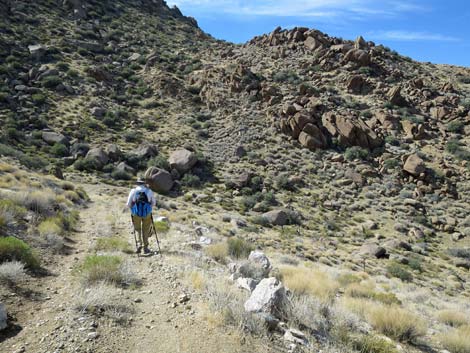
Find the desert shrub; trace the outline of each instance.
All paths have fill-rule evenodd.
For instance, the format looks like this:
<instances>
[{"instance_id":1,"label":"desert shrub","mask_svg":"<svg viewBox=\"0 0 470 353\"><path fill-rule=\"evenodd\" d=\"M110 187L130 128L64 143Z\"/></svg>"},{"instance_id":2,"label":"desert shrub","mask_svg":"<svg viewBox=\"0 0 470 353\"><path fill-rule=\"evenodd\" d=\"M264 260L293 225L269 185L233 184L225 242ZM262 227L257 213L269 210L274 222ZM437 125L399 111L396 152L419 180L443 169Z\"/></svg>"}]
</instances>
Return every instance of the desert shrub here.
<instances>
[{"instance_id":1,"label":"desert shrub","mask_svg":"<svg viewBox=\"0 0 470 353\"><path fill-rule=\"evenodd\" d=\"M69 153L68 147L61 143L56 143L51 147L50 151L52 154L58 157L64 157L68 155Z\"/></svg>"},{"instance_id":2,"label":"desert shrub","mask_svg":"<svg viewBox=\"0 0 470 353\"><path fill-rule=\"evenodd\" d=\"M0 200L0 230L7 228L17 219L22 218L26 215L26 209L18 204L12 200L6 199L7 198Z\"/></svg>"},{"instance_id":3,"label":"desert shrub","mask_svg":"<svg viewBox=\"0 0 470 353\"><path fill-rule=\"evenodd\" d=\"M132 253L132 250L128 242L121 238L117 236L114 236L110 237L101 237L96 240L96 243L94 249L97 251L110 251L108 252L116 251L120 251L126 253Z\"/></svg>"},{"instance_id":4,"label":"desert shrub","mask_svg":"<svg viewBox=\"0 0 470 353\"><path fill-rule=\"evenodd\" d=\"M25 273L24 264L18 261L11 261L5 262L0 264L0 283L4 283L8 285L13 285L19 282L25 277Z\"/></svg>"},{"instance_id":5,"label":"desert shrub","mask_svg":"<svg viewBox=\"0 0 470 353\"><path fill-rule=\"evenodd\" d=\"M228 249L228 254L233 258L247 258L250 253L254 249L253 245L249 243L243 239L235 237L233 237L228 239L227 243Z\"/></svg>"},{"instance_id":6,"label":"desert shrub","mask_svg":"<svg viewBox=\"0 0 470 353\"><path fill-rule=\"evenodd\" d=\"M288 266L280 268L280 273L283 281L292 292L298 295L311 295L324 302L328 302L334 299L336 293L339 288L339 284L325 273L318 270Z\"/></svg>"},{"instance_id":7,"label":"desert shrub","mask_svg":"<svg viewBox=\"0 0 470 353\"><path fill-rule=\"evenodd\" d=\"M85 285L89 285L100 282L106 282L121 285L137 284L138 281L132 272L129 272L129 267L123 260L121 257L113 255L90 255L85 258L83 263L80 267L79 270L82 280Z\"/></svg>"},{"instance_id":8,"label":"desert shrub","mask_svg":"<svg viewBox=\"0 0 470 353\"><path fill-rule=\"evenodd\" d=\"M394 304L401 304L396 295L392 293L378 292L374 290L374 286L365 284L353 283L347 287L345 291L345 295L355 298L364 298L376 301L385 304L389 305Z\"/></svg>"},{"instance_id":9,"label":"desert shrub","mask_svg":"<svg viewBox=\"0 0 470 353\"><path fill-rule=\"evenodd\" d=\"M64 238L63 237L53 233L49 233L44 236L44 238L45 244L49 250L50 250L55 253L60 253L64 250L65 244Z\"/></svg>"},{"instance_id":10,"label":"desert shrub","mask_svg":"<svg viewBox=\"0 0 470 353\"><path fill-rule=\"evenodd\" d=\"M206 285L206 281L204 275L199 271L192 271L188 276L191 283L192 287L198 291L200 291L204 290Z\"/></svg>"},{"instance_id":11,"label":"desert shrub","mask_svg":"<svg viewBox=\"0 0 470 353\"><path fill-rule=\"evenodd\" d=\"M40 93L36 93L31 96L32 101L36 104L40 105L45 103L46 99L46 96Z\"/></svg>"},{"instance_id":12,"label":"desert shrub","mask_svg":"<svg viewBox=\"0 0 470 353\"><path fill-rule=\"evenodd\" d=\"M224 264L228 255L228 247L227 243L223 242L219 242L221 243L212 244L207 247L205 251L207 255L216 261Z\"/></svg>"},{"instance_id":13,"label":"desert shrub","mask_svg":"<svg viewBox=\"0 0 470 353\"><path fill-rule=\"evenodd\" d=\"M363 160L367 158L369 154L368 150L365 149L357 146L355 146L347 148L344 155L347 160L351 161L356 159L360 159Z\"/></svg>"},{"instance_id":14,"label":"desert shrub","mask_svg":"<svg viewBox=\"0 0 470 353\"><path fill-rule=\"evenodd\" d=\"M169 231L170 227L169 223L165 221L155 221L154 223L155 229L157 233L166 233Z\"/></svg>"},{"instance_id":15,"label":"desert shrub","mask_svg":"<svg viewBox=\"0 0 470 353\"><path fill-rule=\"evenodd\" d=\"M340 274L336 279L341 286L344 287L354 283L358 283L362 281L363 278L362 278L358 275L351 273L342 273L344 274Z\"/></svg>"},{"instance_id":16,"label":"desert shrub","mask_svg":"<svg viewBox=\"0 0 470 353\"><path fill-rule=\"evenodd\" d=\"M274 182L277 189L281 189L286 190L293 191L295 190L295 186L289 179L288 175L286 174L280 174L279 176L275 178Z\"/></svg>"},{"instance_id":17,"label":"desert shrub","mask_svg":"<svg viewBox=\"0 0 470 353\"><path fill-rule=\"evenodd\" d=\"M407 268L400 264L395 262L391 262L391 263L387 265L386 269L389 276L398 278L402 280L403 281L408 282L412 281L413 277L411 273L405 269Z\"/></svg>"},{"instance_id":18,"label":"desert shrub","mask_svg":"<svg viewBox=\"0 0 470 353\"><path fill-rule=\"evenodd\" d=\"M299 76L294 72L289 70L285 70L277 72L273 75L273 80L276 82L285 82L294 84L299 82L300 80Z\"/></svg>"},{"instance_id":19,"label":"desert shrub","mask_svg":"<svg viewBox=\"0 0 470 353\"><path fill-rule=\"evenodd\" d=\"M51 234L59 235L62 234L63 230L61 226L59 224L59 220L56 218L51 218L43 221L38 225L38 230L41 236L45 236Z\"/></svg>"},{"instance_id":20,"label":"desert shrub","mask_svg":"<svg viewBox=\"0 0 470 353\"><path fill-rule=\"evenodd\" d=\"M370 335L363 335L352 340L352 347L356 350L362 353L398 353L398 351L392 343L382 338Z\"/></svg>"},{"instance_id":21,"label":"desert shrub","mask_svg":"<svg viewBox=\"0 0 470 353\"><path fill-rule=\"evenodd\" d=\"M460 142L457 140L449 140L447 143L445 148L447 152L454 154L454 153L460 149Z\"/></svg>"},{"instance_id":22,"label":"desert shrub","mask_svg":"<svg viewBox=\"0 0 470 353\"><path fill-rule=\"evenodd\" d=\"M469 316L465 313L460 311L450 310L444 310L437 313L437 319L441 322L454 327L457 327L470 324Z\"/></svg>"},{"instance_id":23,"label":"desert shrub","mask_svg":"<svg viewBox=\"0 0 470 353\"><path fill-rule=\"evenodd\" d=\"M62 83L62 79L58 76L46 76L48 77L44 77L41 81L41 85L46 88L54 88L61 83Z\"/></svg>"},{"instance_id":24,"label":"desert shrub","mask_svg":"<svg viewBox=\"0 0 470 353\"><path fill-rule=\"evenodd\" d=\"M464 123L461 121L456 121L458 120L448 123L447 128L447 130L452 133L462 133L464 127Z\"/></svg>"},{"instance_id":25,"label":"desert shrub","mask_svg":"<svg viewBox=\"0 0 470 353\"><path fill-rule=\"evenodd\" d=\"M169 171L171 170L170 165L168 161L164 156L160 155L150 159L147 164L147 167L155 167Z\"/></svg>"},{"instance_id":26,"label":"desert shrub","mask_svg":"<svg viewBox=\"0 0 470 353\"><path fill-rule=\"evenodd\" d=\"M10 236L6 237L0 237L0 263L11 261L19 261L29 268L34 269L39 268L39 261L37 257L33 252L29 245L17 238Z\"/></svg>"},{"instance_id":27,"label":"desert shrub","mask_svg":"<svg viewBox=\"0 0 470 353\"><path fill-rule=\"evenodd\" d=\"M440 335L439 337L442 344L445 349L452 353L470 353L470 325L466 325L459 328L446 333Z\"/></svg>"},{"instance_id":28,"label":"desert shrub","mask_svg":"<svg viewBox=\"0 0 470 353\"><path fill-rule=\"evenodd\" d=\"M91 172L100 169L100 165L98 163L95 159L87 158L79 158L74 164L74 168L79 171L84 171Z\"/></svg>"},{"instance_id":29,"label":"desert shrub","mask_svg":"<svg viewBox=\"0 0 470 353\"><path fill-rule=\"evenodd\" d=\"M417 316L397 306L391 305L393 306L378 306L371 310L368 315L368 318L373 327L380 332L394 339L404 342L414 343L416 339L425 335L427 330L425 322Z\"/></svg>"},{"instance_id":30,"label":"desert shrub","mask_svg":"<svg viewBox=\"0 0 470 353\"><path fill-rule=\"evenodd\" d=\"M186 173L182 178L181 181L184 186L197 188L201 186L201 180L199 176L190 173Z\"/></svg>"},{"instance_id":31,"label":"desert shrub","mask_svg":"<svg viewBox=\"0 0 470 353\"><path fill-rule=\"evenodd\" d=\"M329 316L329 310L328 305L314 297L307 295L299 295L297 294L290 297L285 308L284 307L285 314L288 318L290 323L300 328L305 329L312 333L315 331L324 334L330 330L330 324L325 316Z\"/></svg>"},{"instance_id":32,"label":"desert shrub","mask_svg":"<svg viewBox=\"0 0 470 353\"><path fill-rule=\"evenodd\" d=\"M270 221L267 218L260 215L259 215L251 218L251 222L255 224L259 225L263 227L267 227L270 225Z\"/></svg>"},{"instance_id":33,"label":"desert shrub","mask_svg":"<svg viewBox=\"0 0 470 353\"><path fill-rule=\"evenodd\" d=\"M129 173L127 171L118 169L114 169L111 174L111 177L116 180L130 180L132 179L132 175Z\"/></svg>"},{"instance_id":34,"label":"desert shrub","mask_svg":"<svg viewBox=\"0 0 470 353\"><path fill-rule=\"evenodd\" d=\"M51 190L46 191L38 190L27 192L15 195L16 201L27 209L36 213L37 214L45 216L52 214L56 206L55 196Z\"/></svg>"}]
</instances>

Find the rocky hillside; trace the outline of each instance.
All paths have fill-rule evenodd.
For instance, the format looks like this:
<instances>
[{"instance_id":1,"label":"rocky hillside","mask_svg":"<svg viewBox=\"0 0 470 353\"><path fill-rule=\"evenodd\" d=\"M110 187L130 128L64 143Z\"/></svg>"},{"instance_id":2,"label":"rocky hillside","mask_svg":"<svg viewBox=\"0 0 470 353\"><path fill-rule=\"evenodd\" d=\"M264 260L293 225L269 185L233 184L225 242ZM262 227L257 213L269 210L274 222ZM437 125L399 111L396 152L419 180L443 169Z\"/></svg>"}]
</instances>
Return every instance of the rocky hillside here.
<instances>
[{"instance_id":1,"label":"rocky hillside","mask_svg":"<svg viewBox=\"0 0 470 353\"><path fill-rule=\"evenodd\" d=\"M13 159L25 167L86 183L91 181L126 186L137 174L144 174L152 188L159 193L160 209L166 209L170 219L217 243L225 243L225 238L243 240L285 262L304 265L297 272L317 281L324 276L308 272L311 266L323 266L330 271L352 271L355 283L340 280L344 274L335 272L332 298L350 295L354 299L375 296L347 286L359 282L369 289L372 279L379 294L397 295L403 308L419 313L432 325L424 338L427 347L405 339L409 351L442 349L438 335L451 329L436 318L436 307L452 302L452 310L468 311L470 255L470 68L416 62L386 47L358 37L354 41L341 39L308 28L276 29L241 46L216 40L199 29L196 21L160 0L74 1L42 0L33 2L0 0L0 55L0 154ZM205 241L191 245L216 267L229 255L207 246ZM426 291L427 302L410 296L412 291ZM369 352L390 352L354 347L347 341L348 349ZM321 345L323 335L309 332ZM326 335L337 344L339 337ZM451 353L468 351L448 348ZM286 279L293 274L284 268ZM381 330L394 340L402 340Z\"/></svg>"}]
</instances>

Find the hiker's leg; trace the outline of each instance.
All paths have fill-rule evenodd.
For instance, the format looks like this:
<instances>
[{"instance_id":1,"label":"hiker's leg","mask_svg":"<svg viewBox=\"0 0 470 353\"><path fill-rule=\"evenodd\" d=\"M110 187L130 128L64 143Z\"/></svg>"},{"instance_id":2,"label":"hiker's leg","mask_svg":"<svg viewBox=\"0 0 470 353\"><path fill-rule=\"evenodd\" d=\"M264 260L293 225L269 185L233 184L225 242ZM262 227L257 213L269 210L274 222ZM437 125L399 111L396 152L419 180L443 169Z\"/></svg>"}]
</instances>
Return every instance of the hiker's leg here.
<instances>
[{"instance_id":1,"label":"hiker's leg","mask_svg":"<svg viewBox=\"0 0 470 353\"><path fill-rule=\"evenodd\" d=\"M150 237L152 229L152 218L150 213L148 216L142 219L142 224L143 232L142 230L143 238L143 244L145 248L148 247L148 238Z\"/></svg>"},{"instance_id":2,"label":"hiker's leg","mask_svg":"<svg viewBox=\"0 0 470 353\"><path fill-rule=\"evenodd\" d=\"M137 216L133 215L132 218L135 230L137 234L137 243L138 247L142 247L142 217Z\"/></svg>"}]
</instances>

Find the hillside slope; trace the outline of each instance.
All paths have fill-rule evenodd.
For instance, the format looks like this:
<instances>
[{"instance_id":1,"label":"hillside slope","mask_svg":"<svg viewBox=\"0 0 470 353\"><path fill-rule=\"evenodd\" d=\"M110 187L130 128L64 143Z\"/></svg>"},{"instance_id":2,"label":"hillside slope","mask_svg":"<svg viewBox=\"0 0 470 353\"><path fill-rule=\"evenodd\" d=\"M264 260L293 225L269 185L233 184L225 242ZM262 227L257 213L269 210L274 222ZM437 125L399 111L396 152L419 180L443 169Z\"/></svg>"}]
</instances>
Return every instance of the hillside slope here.
<instances>
[{"instance_id":1,"label":"hillside slope","mask_svg":"<svg viewBox=\"0 0 470 353\"><path fill-rule=\"evenodd\" d=\"M195 256L220 275L230 254L224 252L228 239L240 239L268 253L287 279L291 273L284 268L293 262L310 283L320 279L306 270L317 267L334 280L333 309L349 307L339 299L356 300L354 314L395 341L404 340L380 330L363 310L358 313L359 300L377 301L370 289L400 299L390 303L419 314L430 324L421 344L404 339L409 351L442 348L441 333L452 332L451 324L439 321L440 310L468 311L470 228L470 68L417 62L359 36L355 41L340 39L309 28L277 29L241 45L218 41L198 28L197 22L159 0L77 1L0 1L0 55L0 154L18 161L24 169L46 172L82 183L111 183L125 200L125 188L134 177L153 167L146 175L156 191L160 191L159 206L178 230L172 229L177 240L181 234L207 235L214 244L193 244ZM351 340L342 343L331 327L321 334L299 321L296 326L316 338L316 348L336 344L361 351ZM25 239L20 230L8 227L6 232ZM354 277L353 283L344 283L340 280L346 272ZM198 262L195 272L204 274L207 268ZM176 264L188 266L175 252ZM40 220L30 224L30 231L35 232ZM203 290L200 298L215 297ZM119 236L128 240L121 228Z\"/></svg>"}]
</instances>

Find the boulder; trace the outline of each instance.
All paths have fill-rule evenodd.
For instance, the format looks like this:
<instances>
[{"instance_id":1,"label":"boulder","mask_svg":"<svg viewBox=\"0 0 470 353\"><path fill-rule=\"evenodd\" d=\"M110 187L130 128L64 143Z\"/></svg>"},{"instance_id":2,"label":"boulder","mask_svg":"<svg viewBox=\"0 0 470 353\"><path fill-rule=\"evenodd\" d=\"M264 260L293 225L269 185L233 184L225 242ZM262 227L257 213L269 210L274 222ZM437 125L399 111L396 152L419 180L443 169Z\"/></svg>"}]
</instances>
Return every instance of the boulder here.
<instances>
[{"instance_id":1,"label":"boulder","mask_svg":"<svg viewBox=\"0 0 470 353\"><path fill-rule=\"evenodd\" d=\"M7 321L7 312L5 307L3 303L0 303L0 331L5 329L8 326Z\"/></svg>"},{"instance_id":2,"label":"boulder","mask_svg":"<svg viewBox=\"0 0 470 353\"><path fill-rule=\"evenodd\" d=\"M362 36L358 36L355 41L354 45L355 49L366 49L367 47L367 43Z\"/></svg>"},{"instance_id":3,"label":"boulder","mask_svg":"<svg viewBox=\"0 0 470 353\"><path fill-rule=\"evenodd\" d=\"M250 292L252 292L256 287L258 283L257 281L251 278L243 278L241 277L237 279L237 284L238 288L244 289Z\"/></svg>"},{"instance_id":4,"label":"boulder","mask_svg":"<svg viewBox=\"0 0 470 353\"><path fill-rule=\"evenodd\" d=\"M121 162L116 166L115 170L125 172L134 175L135 173L135 169L130 166L124 162Z\"/></svg>"},{"instance_id":5,"label":"boulder","mask_svg":"<svg viewBox=\"0 0 470 353\"><path fill-rule=\"evenodd\" d=\"M158 150L157 146L151 144L147 144L145 143L140 145L137 149L136 149L131 153L140 159L148 159L158 155Z\"/></svg>"},{"instance_id":6,"label":"boulder","mask_svg":"<svg viewBox=\"0 0 470 353\"><path fill-rule=\"evenodd\" d=\"M174 184L173 179L170 173L165 170L154 167L150 167L146 172L144 176L147 183L152 190L159 193L166 193L170 191Z\"/></svg>"},{"instance_id":7,"label":"boulder","mask_svg":"<svg viewBox=\"0 0 470 353\"><path fill-rule=\"evenodd\" d=\"M81 157L85 157L88 152L90 148L88 144L79 142L75 142L72 146L70 150L70 153L76 158Z\"/></svg>"},{"instance_id":8,"label":"boulder","mask_svg":"<svg viewBox=\"0 0 470 353\"><path fill-rule=\"evenodd\" d=\"M257 250L251 252L248 258L248 260L258 265L264 270L266 275L268 274L271 269L271 265L269 260L267 256L262 252Z\"/></svg>"},{"instance_id":9,"label":"boulder","mask_svg":"<svg viewBox=\"0 0 470 353\"><path fill-rule=\"evenodd\" d=\"M274 277L262 279L256 287L249 298L244 305L245 311L257 313L258 312L265 312L276 316L281 314L286 298L286 292L284 287L280 281Z\"/></svg>"},{"instance_id":10,"label":"boulder","mask_svg":"<svg viewBox=\"0 0 470 353\"><path fill-rule=\"evenodd\" d=\"M93 148L89 150L86 156L86 159L94 161L95 165L99 169L103 168L109 161L109 157L108 155L103 148L99 147L95 148Z\"/></svg>"},{"instance_id":11,"label":"boulder","mask_svg":"<svg viewBox=\"0 0 470 353\"><path fill-rule=\"evenodd\" d=\"M195 153L185 149L180 149L171 153L168 161L169 161L171 168L176 169L179 173L183 174L189 171L198 161L197 157Z\"/></svg>"},{"instance_id":12,"label":"boulder","mask_svg":"<svg viewBox=\"0 0 470 353\"><path fill-rule=\"evenodd\" d=\"M408 120L402 120L401 123L403 130L406 134L406 138L410 138L416 140L422 139L425 137L424 124L417 124L412 122Z\"/></svg>"},{"instance_id":13,"label":"boulder","mask_svg":"<svg viewBox=\"0 0 470 353\"><path fill-rule=\"evenodd\" d=\"M47 47L41 44L33 44L35 45L30 45L29 44L28 49L30 53L33 58L38 59L42 57L46 53Z\"/></svg>"},{"instance_id":14,"label":"boulder","mask_svg":"<svg viewBox=\"0 0 470 353\"><path fill-rule=\"evenodd\" d=\"M65 145L68 144L68 139L63 135L59 133L51 131L43 131L42 134L42 139L47 143L50 145L53 145L57 143L60 143Z\"/></svg>"},{"instance_id":15,"label":"boulder","mask_svg":"<svg viewBox=\"0 0 470 353\"><path fill-rule=\"evenodd\" d=\"M395 86L388 91L387 96L387 98L391 104L398 106L403 106L407 105L407 104L406 100L402 97L401 92L401 87L399 86Z\"/></svg>"},{"instance_id":16,"label":"boulder","mask_svg":"<svg viewBox=\"0 0 470 353\"><path fill-rule=\"evenodd\" d=\"M362 76L358 75L354 75L349 79L347 83L347 90L354 94L359 94L362 92L366 82L364 78Z\"/></svg>"},{"instance_id":17,"label":"boulder","mask_svg":"<svg viewBox=\"0 0 470 353\"><path fill-rule=\"evenodd\" d=\"M368 53L364 50L358 49L350 49L346 54L343 60L344 63L351 62L355 63L358 67L367 66L370 64L370 57Z\"/></svg>"},{"instance_id":18,"label":"boulder","mask_svg":"<svg viewBox=\"0 0 470 353\"><path fill-rule=\"evenodd\" d=\"M264 218L272 225L278 225L283 226L289 223L289 217L287 213L283 210L275 210L264 213L262 216Z\"/></svg>"},{"instance_id":19,"label":"boulder","mask_svg":"<svg viewBox=\"0 0 470 353\"><path fill-rule=\"evenodd\" d=\"M90 109L90 114L95 117L97 118L101 118L102 117L106 114L107 110L105 108L99 107L94 107Z\"/></svg>"},{"instance_id":20,"label":"boulder","mask_svg":"<svg viewBox=\"0 0 470 353\"><path fill-rule=\"evenodd\" d=\"M111 144L106 147L106 152L108 155L109 159L115 162L120 160L123 158L123 154L119 147L115 144Z\"/></svg>"},{"instance_id":21,"label":"boulder","mask_svg":"<svg viewBox=\"0 0 470 353\"><path fill-rule=\"evenodd\" d=\"M312 51L322 46L322 43L315 38L310 36L304 41L304 46L308 49Z\"/></svg>"},{"instance_id":22,"label":"boulder","mask_svg":"<svg viewBox=\"0 0 470 353\"><path fill-rule=\"evenodd\" d=\"M138 53L133 53L128 59L128 61L137 61L141 59L142 57L142 55Z\"/></svg>"},{"instance_id":23,"label":"boulder","mask_svg":"<svg viewBox=\"0 0 470 353\"><path fill-rule=\"evenodd\" d=\"M388 258L389 256L387 253L386 249L376 244L370 243L366 243L368 244L363 244L360 249L360 254L368 256L372 256L379 259L384 258Z\"/></svg>"},{"instance_id":24,"label":"boulder","mask_svg":"<svg viewBox=\"0 0 470 353\"><path fill-rule=\"evenodd\" d=\"M403 167L403 170L414 176L418 176L423 173L424 173L426 169L424 161L416 154L411 154L407 159Z\"/></svg>"}]
</instances>

